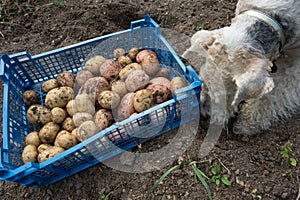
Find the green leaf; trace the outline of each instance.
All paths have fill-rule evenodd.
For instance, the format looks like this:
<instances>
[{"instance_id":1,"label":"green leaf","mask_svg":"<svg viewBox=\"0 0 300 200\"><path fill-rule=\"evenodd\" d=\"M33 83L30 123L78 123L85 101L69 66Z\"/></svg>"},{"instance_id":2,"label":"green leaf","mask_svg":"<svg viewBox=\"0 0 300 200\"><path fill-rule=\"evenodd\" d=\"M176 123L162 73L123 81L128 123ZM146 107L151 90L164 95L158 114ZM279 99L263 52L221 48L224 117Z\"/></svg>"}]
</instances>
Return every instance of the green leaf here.
<instances>
[{"instance_id":1,"label":"green leaf","mask_svg":"<svg viewBox=\"0 0 300 200\"><path fill-rule=\"evenodd\" d=\"M227 176L225 175L224 174L221 178L222 183L226 185L226 186L230 186L231 184L231 183Z\"/></svg>"},{"instance_id":2,"label":"green leaf","mask_svg":"<svg viewBox=\"0 0 300 200\"><path fill-rule=\"evenodd\" d=\"M220 174L220 170L221 170L220 164L215 164L211 170L211 172L215 175L216 175Z\"/></svg>"},{"instance_id":3,"label":"green leaf","mask_svg":"<svg viewBox=\"0 0 300 200\"><path fill-rule=\"evenodd\" d=\"M174 170L180 166L181 165L176 165L174 166L165 172L156 182L147 192L148 193L154 192L153 191L164 179L164 178Z\"/></svg>"},{"instance_id":4,"label":"green leaf","mask_svg":"<svg viewBox=\"0 0 300 200\"><path fill-rule=\"evenodd\" d=\"M216 179L216 181L215 182L218 187L220 184L220 179Z\"/></svg>"},{"instance_id":5,"label":"green leaf","mask_svg":"<svg viewBox=\"0 0 300 200\"><path fill-rule=\"evenodd\" d=\"M199 179L206 190L208 195L209 199L212 200L212 198L210 190L208 185L205 180L203 175L201 174L204 174L202 171L197 168L195 162L192 166L192 168L195 174L197 175L198 179Z\"/></svg>"},{"instance_id":6,"label":"green leaf","mask_svg":"<svg viewBox=\"0 0 300 200\"><path fill-rule=\"evenodd\" d=\"M290 164L295 167L297 166L297 160L294 158L290 158Z\"/></svg>"}]
</instances>

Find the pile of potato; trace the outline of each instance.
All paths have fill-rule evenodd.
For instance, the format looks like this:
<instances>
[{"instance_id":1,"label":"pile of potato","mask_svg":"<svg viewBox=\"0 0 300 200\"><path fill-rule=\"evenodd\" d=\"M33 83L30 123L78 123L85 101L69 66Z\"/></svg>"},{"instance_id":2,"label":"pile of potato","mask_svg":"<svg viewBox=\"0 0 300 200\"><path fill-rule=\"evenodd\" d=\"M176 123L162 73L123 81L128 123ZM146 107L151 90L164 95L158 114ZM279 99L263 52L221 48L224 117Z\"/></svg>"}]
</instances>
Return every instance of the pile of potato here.
<instances>
[{"instance_id":1,"label":"pile of potato","mask_svg":"<svg viewBox=\"0 0 300 200\"><path fill-rule=\"evenodd\" d=\"M174 77L171 81L169 78L169 72L167 68L162 68L155 52L150 50L139 50L135 48L130 49L127 55L124 49L118 48L113 51L114 59L107 59L100 55L92 56L85 64L85 69L78 72L75 77L71 72L66 71L61 73L54 79L50 79L42 84L42 90L46 95L44 105L37 104L38 98L38 94L32 90L25 91L23 95L23 101L28 107L26 116L29 123L37 126L38 131L30 132L26 138L26 145L22 153L22 159L24 163L31 162L42 162L72 147L78 143L92 136L116 122L129 118L131 116L144 111L155 105L166 101L172 98L175 90L186 86L186 81L179 77ZM115 136L108 134L108 138L113 140Z\"/></svg>"}]
</instances>

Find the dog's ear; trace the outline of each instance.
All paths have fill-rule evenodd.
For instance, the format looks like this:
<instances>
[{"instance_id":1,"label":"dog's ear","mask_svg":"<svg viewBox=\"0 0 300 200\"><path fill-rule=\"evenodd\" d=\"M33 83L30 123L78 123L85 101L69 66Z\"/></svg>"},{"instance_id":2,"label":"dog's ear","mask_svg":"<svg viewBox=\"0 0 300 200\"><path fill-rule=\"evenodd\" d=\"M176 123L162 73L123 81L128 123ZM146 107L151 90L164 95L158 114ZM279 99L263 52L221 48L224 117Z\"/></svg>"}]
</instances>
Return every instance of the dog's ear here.
<instances>
[{"instance_id":1,"label":"dog's ear","mask_svg":"<svg viewBox=\"0 0 300 200\"><path fill-rule=\"evenodd\" d=\"M253 58L249 59L246 66L241 66L245 68L240 72L242 73L235 74L232 80L236 85L237 89L231 106L238 106L241 101L253 98L257 98L262 96L270 92L274 88L274 84L273 80L269 75L270 68L272 67L272 63L264 58Z\"/></svg>"},{"instance_id":2,"label":"dog's ear","mask_svg":"<svg viewBox=\"0 0 300 200\"><path fill-rule=\"evenodd\" d=\"M194 34L191 39L191 46L183 53L182 57L189 61L190 64L199 69L200 69L201 66L205 64L207 55L208 53L208 46L210 46L214 41L214 39L212 31L202 30Z\"/></svg>"}]
</instances>

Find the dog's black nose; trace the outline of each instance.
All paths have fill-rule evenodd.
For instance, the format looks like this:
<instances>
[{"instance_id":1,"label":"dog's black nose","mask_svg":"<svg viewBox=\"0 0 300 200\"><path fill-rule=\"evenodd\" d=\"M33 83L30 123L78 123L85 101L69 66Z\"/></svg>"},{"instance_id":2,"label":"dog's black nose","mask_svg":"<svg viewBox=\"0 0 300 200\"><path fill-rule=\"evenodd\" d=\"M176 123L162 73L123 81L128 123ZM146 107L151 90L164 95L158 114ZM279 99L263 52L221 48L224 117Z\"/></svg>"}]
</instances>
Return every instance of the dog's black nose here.
<instances>
[{"instance_id":1,"label":"dog's black nose","mask_svg":"<svg viewBox=\"0 0 300 200\"><path fill-rule=\"evenodd\" d=\"M273 73L277 72L277 64L276 66L275 61L272 62L273 66L271 68L271 73Z\"/></svg>"}]
</instances>

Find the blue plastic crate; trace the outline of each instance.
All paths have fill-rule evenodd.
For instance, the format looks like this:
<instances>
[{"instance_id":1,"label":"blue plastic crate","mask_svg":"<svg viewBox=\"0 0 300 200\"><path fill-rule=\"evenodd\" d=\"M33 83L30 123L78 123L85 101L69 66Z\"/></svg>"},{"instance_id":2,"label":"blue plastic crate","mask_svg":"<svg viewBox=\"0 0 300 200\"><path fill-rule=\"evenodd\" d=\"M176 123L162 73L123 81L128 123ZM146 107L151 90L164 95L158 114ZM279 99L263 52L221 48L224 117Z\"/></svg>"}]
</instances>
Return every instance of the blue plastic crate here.
<instances>
[{"instance_id":1,"label":"blue plastic crate","mask_svg":"<svg viewBox=\"0 0 300 200\"><path fill-rule=\"evenodd\" d=\"M28 187L42 187L67 177L114 156L122 152L176 128L182 124L197 119L199 114L199 96L201 89L201 83L195 71L189 66L185 66L177 55L160 33L158 24L147 15L144 19L131 22L130 29L85 41L77 44L32 56L27 51L11 55L1 55L0 66L0 76L4 82L3 105L3 120L2 147L0 151L0 180L15 182ZM119 47L123 48L127 51L134 46L140 49L151 49L157 53L161 65L168 68L171 72L171 76L180 76L190 83L187 87L181 89L176 92L173 99L158 105L123 121L115 124L60 154L42 163L22 163L21 154L25 144L25 136L35 128L28 125L26 118L26 107L22 100L22 94L25 90L33 89L40 94L40 103L43 104L44 95L41 90L41 84L48 79L55 78L61 71L70 71L75 74L83 68L85 60L94 53L99 53L107 58L112 58L113 50ZM115 138L114 142L108 139L108 134Z\"/></svg>"}]
</instances>

